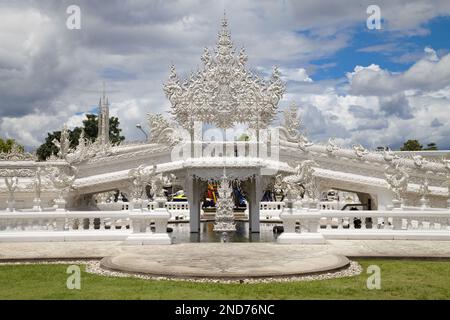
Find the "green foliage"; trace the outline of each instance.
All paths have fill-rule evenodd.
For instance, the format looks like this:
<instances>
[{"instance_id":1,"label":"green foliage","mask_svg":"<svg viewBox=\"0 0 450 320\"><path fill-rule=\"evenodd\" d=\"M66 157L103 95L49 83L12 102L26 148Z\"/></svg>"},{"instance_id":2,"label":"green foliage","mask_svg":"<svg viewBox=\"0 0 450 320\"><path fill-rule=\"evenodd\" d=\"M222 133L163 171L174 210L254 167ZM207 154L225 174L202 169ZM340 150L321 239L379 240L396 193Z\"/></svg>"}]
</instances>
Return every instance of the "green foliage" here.
<instances>
[{"instance_id":1,"label":"green foliage","mask_svg":"<svg viewBox=\"0 0 450 320\"><path fill-rule=\"evenodd\" d=\"M14 139L4 139L0 138L0 152L4 152L5 153L10 152L13 146L13 145L17 145L22 152L24 151L24 147L22 146L17 144Z\"/></svg>"},{"instance_id":2,"label":"green foliage","mask_svg":"<svg viewBox=\"0 0 450 320\"><path fill-rule=\"evenodd\" d=\"M437 143L428 143L427 146L428 147L423 150L438 150L438 148L436 144Z\"/></svg>"},{"instance_id":3,"label":"green foliage","mask_svg":"<svg viewBox=\"0 0 450 320\"><path fill-rule=\"evenodd\" d=\"M82 130L84 129L85 134L85 138L93 142L97 139L98 133L98 122L97 115L93 114L87 114L85 120L83 120L83 128L77 127L69 131L70 148L76 148L78 145ZM53 154L56 156L59 150L53 143L54 139L60 140L61 135L61 131L56 131L52 133L49 133L43 144L37 149L37 154L40 161L44 161ZM126 139L121 135L122 129L119 128L120 123L118 117L111 117L109 121L110 123L110 140L112 144L118 144Z\"/></svg>"},{"instance_id":4,"label":"green foliage","mask_svg":"<svg viewBox=\"0 0 450 320\"><path fill-rule=\"evenodd\" d=\"M407 140L400 149L402 151L418 151L422 150L423 146L420 144L418 140Z\"/></svg>"},{"instance_id":5,"label":"green foliage","mask_svg":"<svg viewBox=\"0 0 450 320\"><path fill-rule=\"evenodd\" d=\"M363 269L362 273L358 276L324 280L248 284L200 283L187 282L183 281L147 280L128 277L120 278L102 276L85 272L85 267L81 265L81 290L69 290L66 286L68 265L47 265L43 264L29 265L0 265L0 299L138 299L189 299L204 300L219 299L228 300L247 299L254 300L277 299L442 299L446 300L450 299L450 259L437 260L391 259L357 259ZM376 265L380 267L382 280L380 290L367 290L367 268L371 265Z\"/></svg>"},{"instance_id":6,"label":"green foliage","mask_svg":"<svg viewBox=\"0 0 450 320\"><path fill-rule=\"evenodd\" d=\"M432 143L428 143L426 148L423 148L423 147L418 140L407 140L400 149L402 151L412 151L431 150L438 150L436 143L430 142Z\"/></svg>"}]
</instances>

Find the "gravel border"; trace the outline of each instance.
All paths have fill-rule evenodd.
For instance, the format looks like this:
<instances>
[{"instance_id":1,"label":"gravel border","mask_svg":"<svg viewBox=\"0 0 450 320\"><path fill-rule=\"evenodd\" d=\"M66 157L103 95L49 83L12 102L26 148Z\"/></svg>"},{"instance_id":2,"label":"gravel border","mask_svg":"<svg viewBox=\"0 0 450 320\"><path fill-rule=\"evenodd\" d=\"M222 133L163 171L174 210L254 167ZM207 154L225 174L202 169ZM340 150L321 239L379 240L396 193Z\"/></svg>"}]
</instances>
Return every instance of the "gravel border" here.
<instances>
[{"instance_id":1,"label":"gravel border","mask_svg":"<svg viewBox=\"0 0 450 320\"><path fill-rule=\"evenodd\" d=\"M126 278L129 277L147 280L166 281L171 281L194 282L204 283L208 282L212 283L239 284L246 283L250 284L255 283L291 282L300 281L311 281L331 279L350 277L356 276L362 273L363 269L359 263L355 261L351 261L348 267L339 271L310 275L273 278L243 279L234 279L230 280L206 278L201 279L160 277L133 273L113 271L105 269L100 266L100 260L58 260L54 261L46 260L40 261L31 261L9 262L0 262L0 265L25 265L48 264L82 265L86 265L86 272L102 276Z\"/></svg>"}]
</instances>

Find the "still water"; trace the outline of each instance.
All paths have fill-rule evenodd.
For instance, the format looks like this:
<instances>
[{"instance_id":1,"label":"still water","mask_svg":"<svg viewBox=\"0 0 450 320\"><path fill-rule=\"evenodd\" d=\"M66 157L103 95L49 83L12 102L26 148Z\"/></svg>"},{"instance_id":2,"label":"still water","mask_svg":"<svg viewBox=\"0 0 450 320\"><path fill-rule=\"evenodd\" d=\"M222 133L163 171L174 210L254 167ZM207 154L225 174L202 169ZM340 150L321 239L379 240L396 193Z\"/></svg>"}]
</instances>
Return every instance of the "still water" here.
<instances>
[{"instance_id":1,"label":"still water","mask_svg":"<svg viewBox=\"0 0 450 320\"><path fill-rule=\"evenodd\" d=\"M214 221L208 221L206 222L201 222L199 234L194 233L190 233L189 223L169 223L168 227L173 228L173 232L168 234L171 236L173 243L202 242L221 242L221 234L217 232L213 231ZM229 234L228 242L275 242L277 235L273 231L273 227L282 224L270 223L260 223L260 233L255 233L249 234L249 223L245 221L236 221L236 231Z\"/></svg>"}]
</instances>

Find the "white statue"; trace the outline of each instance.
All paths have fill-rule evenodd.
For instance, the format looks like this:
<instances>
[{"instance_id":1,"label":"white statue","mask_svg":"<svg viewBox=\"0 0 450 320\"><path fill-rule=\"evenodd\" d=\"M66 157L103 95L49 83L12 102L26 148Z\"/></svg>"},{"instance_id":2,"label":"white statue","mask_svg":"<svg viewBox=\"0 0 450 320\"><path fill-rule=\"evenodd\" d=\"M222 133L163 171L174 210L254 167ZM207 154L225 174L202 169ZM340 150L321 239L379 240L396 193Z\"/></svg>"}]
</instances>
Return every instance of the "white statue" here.
<instances>
[{"instance_id":1,"label":"white statue","mask_svg":"<svg viewBox=\"0 0 450 320\"><path fill-rule=\"evenodd\" d=\"M316 199L317 195L317 187L315 182L314 171L314 166L317 166L317 163L313 160L305 160L296 166L295 170L295 174L287 176L282 180L285 188L286 188L286 192L289 202L295 198L299 198L303 193L310 199Z\"/></svg>"},{"instance_id":2,"label":"white statue","mask_svg":"<svg viewBox=\"0 0 450 320\"><path fill-rule=\"evenodd\" d=\"M420 201L422 205L422 207L427 207L429 202L429 201L428 197L430 193L429 186L429 176L433 174L433 172L431 171L427 171L424 178L421 183L419 189L419 194L421 197Z\"/></svg>"},{"instance_id":3,"label":"white statue","mask_svg":"<svg viewBox=\"0 0 450 320\"><path fill-rule=\"evenodd\" d=\"M363 157L367 154L370 153L360 144L356 144L358 145L353 145L352 148L354 151L357 157L361 159Z\"/></svg>"},{"instance_id":4,"label":"white statue","mask_svg":"<svg viewBox=\"0 0 450 320\"><path fill-rule=\"evenodd\" d=\"M65 205L65 196L67 192L71 189L76 178L76 174L77 170L73 167L69 169L75 173L72 175L67 174L65 169L58 167L46 167L46 171L48 179L52 182L53 186L58 190L58 199L54 201Z\"/></svg>"},{"instance_id":5,"label":"white statue","mask_svg":"<svg viewBox=\"0 0 450 320\"><path fill-rule=\"evenodd\" d=\"M5 177L4 180L9 193L8 206L8 211L15 211L15 196L14 194L19 184L19 182L18 177Z\"/></svg>"},{"instance_id":6,"label":"white statue","mask_svg":"<svg viewBox=\"0 0 450 320\"><path fill-rule=\"evenodd\" d=\"M41 201L42 181L42 171L43 171L41 167L37 167L33 181L33 188L35 193L35 197L33 201L34 204L33 209L35 211L40 211L42 210L40 205Z\"/></svg>"},{"instance_id":7,"label":"white statue","mask_svg":"<svg viewBox=\"0 0 450 320\"><path fill-rule=\"evenodd\" d=\"M334 136L333 138L332 136L331 138L329 138L326 148L326 151L331 154L335 151L339 150L341 148L336 144Z\"/></svg>"},{"instance_id":8,"label":"white statue","mask_svg":"<svg viewBox=\"0 0 450 320\"><path fill-rule=\"evenodd\" d=\"M55 146L59 149L58 153L58 157L61 159L65 159L69 153L70 149L70 145L69 134L67 124L64 124L63 129L61 132L61 136L59 142L56 138L52 141Z\"/></svg>"},{"instance_id":9,"label":"white statue","mask_svg":"<svg viewBox=\"0 0 450 320\"><path fill-rule=\"evenodd\" d=\"M177 132L167 120L160 114L154 114L148 113L148 123L150 128L150 132L149 143L158 143L162 144L171 145L171 146L176 144L182 140L177 133Z\"/></svg>"},{"instance_id":10,"label":"white statue","mask_svg":"<svg viewBox=\"0 0 450 320\"><path fill-rule=\"evenodd\" d=\"M236 227L234 221L234 201L232 197L232 190L230 182L224 174L218 187L218 195L216 215L215 218L214 231L221 232L228 232L235 231Z\"/></svg>"},{"instance_id":11,"label":"white statue","mask_svg":"<svg viewBox=\"0 0 450 320\"><path fill-rule=\"evenodd\" d=\"M402 202L402 195L407 191L409 175L406 169L401 166L398 161L393 168L388 165L385 169L385 178L389 188L394 194L394 200Z\"/></svg>"},{"instance_id":12,"label":"white statue","mask_svg":"<svg viewBox=\"0 0 450 320\"><path fill-rule=\"evenodd\" d=\"M143 195L145 188L151 181L151 180L155 174L156 170L156 166L147 167L141 164L138 168L132 169L129 172L128 176L132 179L131 194L134 201L142 200Z\"/></svg>"},{"instance_id":13,"label":"white statue","mask_svg":"<svg viewBox=\"0 0 450 320\"><path fill-rule=\"evenodd\" d=\"M168 175L158 174L158 175L152 178L151 181L151 187L154 197L160 198L164 198L165 196L165 192L164 187L170 187L172 183L173 179L175 179L175 175L172 174Z\"/></svg>"}]
</instances>

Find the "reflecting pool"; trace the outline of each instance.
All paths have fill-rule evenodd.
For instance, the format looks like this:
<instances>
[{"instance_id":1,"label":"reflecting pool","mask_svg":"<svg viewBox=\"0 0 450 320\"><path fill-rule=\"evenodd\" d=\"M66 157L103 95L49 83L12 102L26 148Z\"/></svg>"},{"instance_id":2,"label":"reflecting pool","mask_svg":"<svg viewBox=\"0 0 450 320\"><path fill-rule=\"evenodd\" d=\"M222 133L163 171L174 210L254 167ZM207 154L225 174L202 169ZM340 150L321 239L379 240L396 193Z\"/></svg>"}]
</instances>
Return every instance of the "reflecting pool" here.
<instances>
[{"instance_id":1,"label":"reflecting pool","mask_svg":"<svg viewBox=\"0 0 450 320\"><path fill-rule=\"evenodd\" d=\"M202 242L221 242L221 233L213 231L214 225L214 221L206 221L201 223L200 228L200 233L190 233L190 228L189 223L169 223L168 227L172 228L173 232L169 233L172 239L173 243ZM248 221L236 221L236 231L229 233L228 242L275 242L278 235L273 232L274 226L281 225L276 223L260 223L260 233L255 233L249 234L249 225Z\"/></svg>"}]
</instances>

